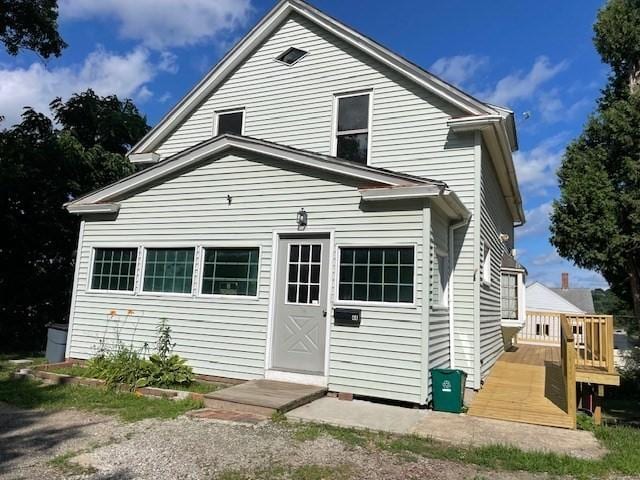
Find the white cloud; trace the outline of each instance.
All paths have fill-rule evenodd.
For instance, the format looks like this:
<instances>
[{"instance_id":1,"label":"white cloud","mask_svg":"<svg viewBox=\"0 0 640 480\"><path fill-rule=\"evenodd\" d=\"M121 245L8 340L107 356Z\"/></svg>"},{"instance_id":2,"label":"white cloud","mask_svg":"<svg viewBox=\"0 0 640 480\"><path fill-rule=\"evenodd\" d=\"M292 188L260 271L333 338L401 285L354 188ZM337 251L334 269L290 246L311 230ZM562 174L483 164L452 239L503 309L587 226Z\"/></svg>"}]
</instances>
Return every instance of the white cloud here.
<instances>
[{"instance_id":1,"label":"white cloud","mask_svg":"<svg viewBox=\"0 0 640 480\"><path fill-rule=\"evenodd\" d=\"M508 106L519 100L532 97L541 85L552 78L565 69L568 65L565 60L553 66L547 57L543 56L537 59L531 69L526 73L521 71L513 73L505 77L498 81L494 89L478 94L479 97L484 99L489 102L499 105Z\"/></svg>"},{"instance_id":2,"label":"white cloud","mask_svg":"<svg viewBox=\"0 0 640 480\"><path fill-rule=\"evenodd\" d=\"M573 119L576 114L592 103L592 100L585 98L576 101L568 106L565 103L562 98L563 96L556 87L550 91L541 93L538 100L538 107L542 120L547 123L556 123L562 121L568 121Z\"/></svg>"},{"instance_id":3,"label":"white cloud","mask_svg":"<svg viewBox=\"0 0 640 480\"><path fill-rule=\"evenodd\" d=\"M141 41L145 46L156 49L165 49L170 47L194 45L206 41L215 41L220 34L228 33L246 24L252 13L251 0L61 0L59 4L61 20L115 19L119 26L119 33L124 38Z\"/></svg>"},{"instance_id":4,"label":"white cloud","mask_svg":"<svg viewBox=\"0 0 640 480\"><path fill-rule=\"evenodd\" d=\"M527 284L537 281L549 287L560 287L561 275L564 272L569 273L569 277L570 287L577 288L608 288L608 284L598 272L582 269L577 267L570 262L559 256L552 246L549 251L540 254L529 261L525 260L524 263L528 270Z\"/></svg>"},{"instance_id":5,"label":"white cloud","mask_svg":"<svg viewBox=\"0 0 640 480\"><path fill-rule=\"evenodd\" d=\"M516 228L515 232L517 240L520 240L525 237L536 236L540 236L546 241L549 232L550 216L552 209L552 201L548 201L533 208L525 211L526 223L521 227Z\"/></svg>"},{"instance_id":6,"label":"white cloud","mask_svg":"<svg viewBox=\"0 0 640 480\"><path fill-rule=\"evenodd\" d=\"M439 58L431 66L429 70L435 74L441 77L445 80L457 86L461 86L474 77L475 73L489 62L487 57L472 55L458 55L456 56Z\"/></svg>"},{"instance_id":7,"label":"white cloud","mask_svg":"<svg viewBox=\"0 0 640 480\"><path fill-rule=\"evenodd\" d=\"M561 133L545 140L532 149L527 151L522 151L514 153L514 159L518 181L522 189L526 191L532 191L537 194L544 194L546 189L557 184L556 172L560 164L565 148L565 134Z\"/></svg>"},{"instance_id":8,"label":"white cloud","mask_svg":"<svg viewBox=\"0 0 640 480\"><path fill-rule=\"evenodd\" d=\"M91 88L99 95L115 94L121 97L128 97L141 101L148 100L153 94L147 85L162 68L153 62L149 51L141 47L121 55L107 51L100 47L88 55L82 64L48 69L38 62L26 67L11 68L7 66L0 68L0 114L6 116L2 126L9 126L18 122L25 106L29 106L42 113L49 113L49 103L56 97L68 98L72 94Z\"/></svg>"}]
</instances>

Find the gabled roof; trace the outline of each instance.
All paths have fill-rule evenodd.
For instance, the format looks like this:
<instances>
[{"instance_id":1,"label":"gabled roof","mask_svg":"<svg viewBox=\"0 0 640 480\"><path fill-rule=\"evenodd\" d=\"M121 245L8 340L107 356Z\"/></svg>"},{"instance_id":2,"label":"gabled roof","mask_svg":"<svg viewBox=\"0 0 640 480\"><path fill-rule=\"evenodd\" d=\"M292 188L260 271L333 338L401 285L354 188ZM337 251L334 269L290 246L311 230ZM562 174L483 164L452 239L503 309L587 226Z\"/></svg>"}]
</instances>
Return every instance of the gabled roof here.
<instances>
[{"instance_id":1,"label":"gabled roof","mask_svg":"<svg viewBox=\"0 0 640 480\"><path fill-rule=\"evenodd\" d=\"M567 313L589 313L559 295L552 289L539 282L534 282L526 287L526 306L528 310L537 311L551 311Z\"/></svg>"},{"instance_id":2,"label":"gabled roof","mask_svg":"<svg viewBox=\"0 0 640 480\"><path fill-rule=\"evenodd\" d=\"M595 313L592 293L590 289L586 288L571 288L567 289L557 288L551 288L552 291L580 309L587 313Z\"/></svg>"},{"instance_id":3,"label":"gabled roof","mask_svg":"<svg viewBox=\"0 0 640 480\"><path fill-rule=\"evenodd\" d=\"M279 26L290 14L295 13L307 19L383 64L391 68L461 110L467 115L499 115L507 120L509 116L508 110L491 106L479 100L446 82L349 27L301 0L281 0L253 29L232 48L210 72L171 110L163 117L157 125L130 150L129 154L149 153L156 147L204 100L272 33L276 30Z\"/></svg>"},{"instance_id":4,"label":"gabled roof","mask_svg":"<svg viewBox=\"0 0 640 480\"><path fill-rule=\"evenodd\" d=\"M461 217L467 216L468 212L464 206L443 182L395 172L381 168L372 167L341 159L244 136L225 134L203 142L192 147L146 169L64 205L69 212L79 214L102 213L118 213L117 204L110 203L133 194L149 185L154 184L212 157L230 152L242 152L261 155L281 161L286 164L302 166L324 172L357 179L362 189L368 192L373 188L390 189L397 189L397 196L405 192L405 187L413 187L419 191L413 193L413 198L425 198L432 197L446 203L455 214Z\"/></svg>"}]
</instances>

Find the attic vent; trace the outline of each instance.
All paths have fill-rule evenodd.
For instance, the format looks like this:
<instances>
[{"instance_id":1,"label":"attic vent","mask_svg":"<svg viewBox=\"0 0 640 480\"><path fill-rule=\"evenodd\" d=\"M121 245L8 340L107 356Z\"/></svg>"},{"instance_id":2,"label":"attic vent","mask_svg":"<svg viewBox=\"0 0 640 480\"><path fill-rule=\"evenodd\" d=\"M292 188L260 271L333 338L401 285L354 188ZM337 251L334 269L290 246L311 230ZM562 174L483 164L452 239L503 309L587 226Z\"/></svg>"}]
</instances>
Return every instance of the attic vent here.
<instances>
[{"instance_id":1,"label":"attic vent","mask_svg":"<svg viewBox=\"0 0 640 480\"><path fill-rule=\"evenodd\" d=\"M292 65L298 61L308 53L300 49L294 47L291 47L275 59L288 65Z\"/></svg>"}]
</instances>

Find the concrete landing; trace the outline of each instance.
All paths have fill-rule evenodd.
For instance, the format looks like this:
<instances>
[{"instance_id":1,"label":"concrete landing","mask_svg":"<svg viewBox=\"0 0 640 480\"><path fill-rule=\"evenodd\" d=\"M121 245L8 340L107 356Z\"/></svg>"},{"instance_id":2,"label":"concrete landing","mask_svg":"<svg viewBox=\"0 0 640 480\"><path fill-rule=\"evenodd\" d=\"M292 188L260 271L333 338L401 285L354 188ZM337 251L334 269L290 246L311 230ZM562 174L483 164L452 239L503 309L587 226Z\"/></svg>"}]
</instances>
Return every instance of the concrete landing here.
<instances>
[{"instance_id":1,"label":"concrete landing","mask_svg":"<svg viewBox=\"0 0 640 480\"><path fill-rule=\"evenodd\" d=\"M302 421L322 423L333 425L383 431L401 434L410 433L411 429L427 415L427 410L412 409L396 406L374 403L361 400L343 401L336 398L325 397L291 411L287 415L287 419Z\"/></svg>"},{"instance_id":2,"label":"concrete landing","mask_svg":"<svg viewBox=\"0 0 640 480\"><path fill-rule=\"evenodd\" d=\"M204 395L204 404L208 408L247 412L268 416L276 412L284 413L324 396L328 390L324 387L266 380L254 380Z\"/></svg>"},{"instance_id":3,"label":"concrete landing","mask_svg":"<svg viewBox=\"0 0 640 480\"><path fill-rule=\"evenodd\" d=\"M497 445L510 445L526 451L542 451L573 456L579 458L596 459L602 457L606 452L591 432L564 429L503 421L425 410L413 409L358 400L346 401L325 397L289 412L286 418L293 420L382 431L398 434L407 434L430 438L462 447Z\"/></svg>"}]
</instances>

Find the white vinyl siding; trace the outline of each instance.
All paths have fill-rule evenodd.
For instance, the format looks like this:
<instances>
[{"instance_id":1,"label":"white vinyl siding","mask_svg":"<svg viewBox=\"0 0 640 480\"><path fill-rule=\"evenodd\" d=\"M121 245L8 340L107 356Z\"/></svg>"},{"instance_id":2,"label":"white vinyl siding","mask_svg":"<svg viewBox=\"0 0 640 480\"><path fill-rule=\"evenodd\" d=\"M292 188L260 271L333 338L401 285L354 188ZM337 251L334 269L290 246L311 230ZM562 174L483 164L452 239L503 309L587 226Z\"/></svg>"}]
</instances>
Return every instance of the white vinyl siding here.
<instances>
[{"instance_id":1,"label":"white vinyl siding","mask_svg":"<svg viewBox=\"0 0 640 480\"><path fill-rule=\"evenodd\" d=\"M471 213L475 213L476 139L474 133L453 134L447 126L447 119L462 115L461 111L350 46L301 17L292 15L189 117L155 150L164 158L212 137L211 126L216 111L245 106L245 135L325 154L332 154L335 95L363 90L371 92L371 123L369 143L369 165L445 181L459 197ZM466 371L469 386L476 385L474 353L477 348L474 273L475 225L474 221L458 231L455 240L456 266L453 282L456 298L454 307L456 352L456 366ZM310 53L290 69L273 59L293 45Z\"/></svg>"},{"instance_id":2,"label":"white vinyl siding","mask_svg":"<svg viewBox=\"0 0 640 480\"><path fill-rule=\"evenodd\" d=\"M487 275L480 286L480 353L481 373L483 378L488 374L489 370L503 351L504 347L501 324L501 262L504 253L508 253L513 247L514 234L512 220L505 199L499 186L496 173L488 153L483 150L481 176L481 235L486 247L489 251L491 260L487 270L483 270L482 275ZM509 238L505 243L500 238L500 234L508 234Z\"/></svg>"},{"instance_id":3,"label":"white vinyl siding","mask_svg":"<svg viewBox=\"0 0 640 480\"><path fill-rule=\"evenodd\" d=\"M448 221L445 216L436 209L432 207L431 214L431 299L430 303L431 307L429 319L429 368L448 368L450 364L450 341L449 308L442 305L441 291L438 285L440 281L437 265L437 252L448 249Z\"/></svg>"},{"instance_id":4,"label":"white vinyl siding","mask_svg":"<svg viewBox=\"0 0 640 480\"><path fill-rule=\"evenodd\" d=\"M344 178L317 177L307 169L283 169L282 162L227 155L121 201L120 212L115 220L92 219L85 222L76 289L73 329L70 333L70 358L89 358L102 337L113 343L117 323L120 338L127 344L134 338L136 346L155 342L158 322L165 317L171 327L176 353L185 357L197 373L243 379L263 378L264 374L273 232L280 229L296 230L296 211L303 206L310 216L307 231L334 231L336 245L341 247L371 245L389 246L414 245L416 254L416 297L422 296L423 201L394 202L393 208L385 205L363 210L356 185L344 185ZM200 296L196 287L192 296L173 296L150 293L122 294L87 292L86 286L92 248L125 243L149 248L194 247L260 247L257 297L231 296ZM413 402L425 402L420 390L423 375L421 345L422 308L420 304L399 306L362 305L362 324L358 329L330 326L329 389ZM194 279L200 278L202 248L196 248ZM330 283L330 298L335 299L335 285ZM234 200L228 205L227 194Z\"/></svg>"}]
</instances>

